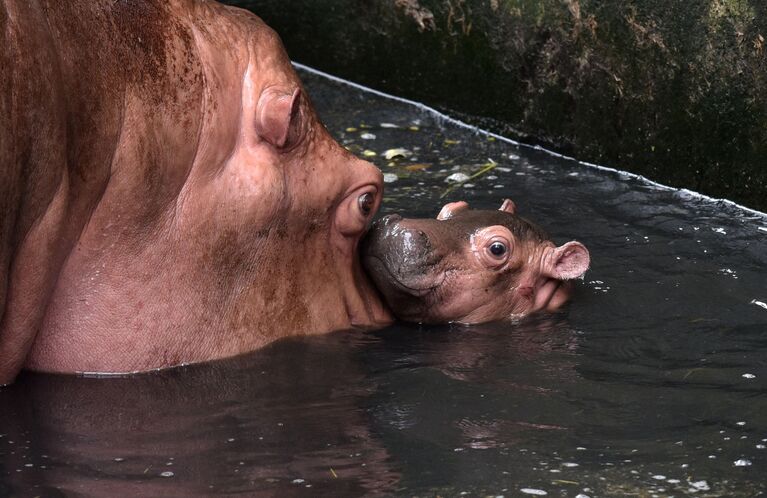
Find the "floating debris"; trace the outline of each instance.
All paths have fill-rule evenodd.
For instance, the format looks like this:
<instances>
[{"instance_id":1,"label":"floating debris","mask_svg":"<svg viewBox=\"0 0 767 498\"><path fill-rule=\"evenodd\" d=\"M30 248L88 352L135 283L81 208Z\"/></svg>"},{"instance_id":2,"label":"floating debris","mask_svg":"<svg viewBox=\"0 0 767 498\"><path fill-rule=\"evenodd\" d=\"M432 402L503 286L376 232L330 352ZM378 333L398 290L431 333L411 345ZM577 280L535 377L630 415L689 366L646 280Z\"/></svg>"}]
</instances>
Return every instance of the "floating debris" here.
<instances>
[{"instance_id":1,"label":"floating debris","mask_svg":"<svg viewBox=\"0 0 767 498\"><path fill-rule=\"evenodd\" d=\"M767 310L767 303L753 299L750 303L758 306Z\"/></svg>"},{"instance_id":2,"label":"floating debris","mask_svg":"<svg viewBox=\"0 0 767 498\"><path fill-rule=\"evenodd\" d=\"M294 484L301 484L305 483L305 480L303 479L298 478L291 481Z\"/></svg>"},{"instance_id":3,"label":"floating debris","mask_svg":"<svg viewBox=\"0 0 767 498\"><path fill-rule=\"evenodd\" d=\"M460 183L468 181L471 177L464 173L459 173L461 172L457 173L454 173L448 176L445 180L446 182L451 183Z\"/></svg>"},{"instance_id":4,"label":"floating debris","mask_svg":"<svg viewBox=\"0 0 767 498\"><path fill-rule=\"evenodd\" d=\"M348 127L344 130L348 133L353 133L358 131L359 130L355 127Z\"/></svg>"},{"instance_id":5,"label":"floating debris","mask_svg":"<svg viewBox=\"0 0 767 498\"><path fill-rule=\"evenodd\" d=\"M377 156L377 153L374 151L368 149L364 149L366 150L363 150L362 155L365 157L373 157Z\"/></svg>"},{"instance_id":6,"label":"floating debris","mask_svg":"<svg viewBox=\"0 0 767 498\"><path fill-rule=\"evenodd\" d=\"M445 145L453 145L460 144L461 142L460 140L446 139L445 139L443 143Z\"/></svg>"},{"instance_id":7,"label":"floating debris","mask_svg":"<svg viewBox=\"0 0 767 498\"><path fill-rule=\"evenodd\" d=\"M496 168L498 164L494 161L492 159L488 159L488 163L485 164L480 170L464 180L460 181L456 181L444 192L440 196L440 198L444 198L446 196L456 188L461 186L467 184L468 181L479 177ZM463 174L461 173L455 173L457 174L450 175L446 181L458 174ZM473 188L473 184L468 184L471 185Z\"/></svg>"},{"instance_id":8,"label":"floating debris","mask_svg":"<svg viewBox=\"0 0 767 498\"><path fill-rule=\"evenodd\" d=\"M412 152L407 149L403 148L392 148L394 149L389 149L383 152L383 157L388 160L391 160L395 158L406 158L412 156Z\"/></svg>"},{"instance_id":9,"label":"floating debris","mask_svg":"<svg viewBox=\"0 0 767 498\"><path fill-rule=\"evenodd\" d=\"M756 378L756 375L749 373L745 373L741 376L744 378L748 379L752 379Z\"/></svg>"},{"instance_id":10,"label":"floating debris","mask_svg":"<svg viewBox=\"0 0 767 498\"><path fill-rule=\"evenodd\" d=\"M171 471L165 471L158 474L162 477L169 478L169 477L173 477L175 474Z\"/></svg>"},{"instance_id":11,"label":"floating debris","mask_svg":"<svg viewBox=\"0 0 767 498\"><path fill-rule=\"evenodd\" d=\"M699 481L695 481L689 482L689 485L696 490L702 491L706 491L710 490L710 487L706 480L701 480Z\"/></svg>"},{"instance_id":12,"label":"floating debris","mask_svg":"<svg viewBox=\"0 0 767 498\"><path fill-rule=\"evenodd\" d=\"M416 132L419 131L420 128L417 126L413 125L408 127L408 130Z\"/></svg>"},{"instance_id":13,"label":"floating debris","mask_svg":"<svg viewBox=\"0 0 767 498\"><path fill-rule=\"evenodd\" d=\"M751 460L745 459L740 459L733 462L733 466L740 467L744 467L751 466L752 464Z\"/></svg>"},{"instance_id":14,"label":"floating debris","mask_svg":"<svg viewBox=\"0 0 767 498\"><path fill-rule=\"evenodd\" d=\"M385 123L387 122L383 123L379 123L381 124L379 126L382 128L394 129L399 128L399 126L395 124L391 123Z\"/></svg>"},{"instance_id":15,"label":"floating debris","mask_svg":"<svg viewBox=\"0 0 767 498\"><path fill-rule=\"evenodd\" d=\"M430 167L431 165L427 163L414 163L416 164L412 164L405 167L405 170L410 171L419 171L424 170Z\"/></svg>"},{"instance_id":16,"label":"floating debris","mask_svg":"<svg viewBox=\"0 0 767 498\"><path fill-rule=\"evenodd\" d=\"M360 138L364 140L374 140L376 139L376 135L372 133L366 132L360 134Z\"/></svg>"},{"instance_id":17,"label":"floating debris","mask_svg":"<svg viewBox=\"0 0 767 498\"><path fill-rule=\"evenodd\" d=\"M547 495L547 492L543 490L532 488L524 488L520 489L521 493L538 496L543 496Z\"/></svg>"},{"instance_id":18,"label":"floating debris","mask_svg":"<svg viewBox=\"0 0 767 498\"><path fill-rule=\"evenodd\" d=\"M711 230L716 233L722 234L723 235L727 235L727 233L723 228L719 227L715 228L712 228Z\"/></svg>"},{"instance_id":19,"label":"floating debris","mask_svg":"<svg viewBox=\"0 0 767 498\"><path fill-rule=\"evenodd\" d=\"M383 175L383 179L384 183L393 183L397 181L399 176L395 173L384 173Z\"/></svg>"}]
</instances>

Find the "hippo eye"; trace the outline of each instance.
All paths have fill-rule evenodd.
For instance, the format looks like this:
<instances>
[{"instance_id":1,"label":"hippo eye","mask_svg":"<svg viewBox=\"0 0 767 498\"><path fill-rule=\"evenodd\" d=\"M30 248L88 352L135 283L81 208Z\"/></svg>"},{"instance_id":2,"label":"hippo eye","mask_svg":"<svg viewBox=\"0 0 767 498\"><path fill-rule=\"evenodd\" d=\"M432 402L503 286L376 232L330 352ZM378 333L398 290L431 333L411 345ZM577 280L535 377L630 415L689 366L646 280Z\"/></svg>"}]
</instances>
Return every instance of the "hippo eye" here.
<instances>
[{"instance_id":1,"label":"hippo eye","mask_svg":"<svg viewBox=\"0 0 767 498\"><path fill-rule=\"evenodd\" d=\"M489 246L489 250L492 255L499 258L505 255L508 249L507 249L506 245L501 242L496 241Z\"/></svg>"},{"instance_id":2,"label":"hippo eye","mask_svg":"<svg viewBox=\"0 0 767 498\"><path fill-rule=\"evenodd\" d=\"M366 216L370 214L374 206L375 199L372 193L366 192L358 197L358 205L361 212Z\"/></svg>"}]
</instances>

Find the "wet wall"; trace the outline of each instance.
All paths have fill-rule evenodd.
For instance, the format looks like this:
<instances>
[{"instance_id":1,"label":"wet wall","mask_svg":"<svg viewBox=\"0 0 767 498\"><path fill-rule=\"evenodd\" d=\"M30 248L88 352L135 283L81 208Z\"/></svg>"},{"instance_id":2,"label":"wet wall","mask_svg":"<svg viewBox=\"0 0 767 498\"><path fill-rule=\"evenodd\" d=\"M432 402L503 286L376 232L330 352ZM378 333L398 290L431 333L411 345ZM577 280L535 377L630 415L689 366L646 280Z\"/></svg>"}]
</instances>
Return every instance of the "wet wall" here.
<instances>
[{"instance_id":1,"label":"wet wall","mask_svg":"<svg viewBox=\"0 0 767 498\"><path fill-rule=\"evenodd\" d=\"M727 198L760 210L767 210L767 68L764 45L767 34L767 3L759 0L472 0L242 0L229 2L253 10L280 33L292 59L372 87L424 102L462 119L529 143L538 143L583 160L631 171L672 186L692 189L716 197Z\"/></svg>"}]
</instances>

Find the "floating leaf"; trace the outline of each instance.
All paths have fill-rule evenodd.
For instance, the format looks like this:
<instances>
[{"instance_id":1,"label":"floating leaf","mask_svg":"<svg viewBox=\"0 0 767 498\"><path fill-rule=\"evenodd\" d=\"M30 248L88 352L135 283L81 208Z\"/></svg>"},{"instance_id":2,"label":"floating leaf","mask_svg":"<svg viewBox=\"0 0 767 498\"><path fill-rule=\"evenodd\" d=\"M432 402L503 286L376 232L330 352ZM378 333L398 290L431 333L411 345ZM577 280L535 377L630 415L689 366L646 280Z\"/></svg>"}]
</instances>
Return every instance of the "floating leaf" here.
<instances>
[{"instance_id":1,"label":"floating leaf","mask_svg":"<svg viewBox=\"0 0 767 498\"><path fill-rule=\"evenodd\" d=\"M412 152L404 148L396 148L392 149L388 149L383 153L383 157L389 160L399 157L405 158L411 156Z\"/></svg>"},{"instance_id":2,"label":"floating leaf","mask_svg":"<svg viewBox=\"0 0 767 498\"><path fill-rule=\"evenodd\" d=\"M374 151L367 149L365 149L362 153L363 156L366 157L372 157L377 156L377 153Z\"/></svg>"},{"instance_id":3,"label":"floating leaf","mask_svg":"<svg viewBox=\"0 0 767 498\"><path fill-rule=\"evenodd\" d=\"M360 138L366 140L372 140L376 139L376 135L371 133L366 132L361 134L360 133Z\"/></svg>"},{"instance_id":4,"label":"floating leaf","mask_svg":"<svg viewBox=\"0 0 767 498\"><path fill-rule=\"evenodd\" d=\"M394 173L384 173L383 178L384 183L392 183L397 181L398 179L398 175Z\"/></svg>"},{"instance_id":5,"label":"floating leaf","mask_svg":"<svg viewBox=\"0 0 767 498\"><path fill-rule=\"evenodd\" d=\"M408 130L416 132L419 131L420 128L417 126L413 125L408 127Z\"/></svg>"},{"instance_id":6,"label":"floating leaf","mask_svg":"<svg viewBox=\"0 0 767 498\"><path fill-rule=\"evenodd\" d=\"M380 123L380 127L383 128L399 128L399 126L395 124L391 123Z\"/></svg>"},{"instance_id":7,"label":"floating leaf","mask_svg":"<svg viewBox=\"0 0 767 498\"><path fill-rule=\"evenodd\" d=\"M460 181L457 181L447 189L440 195L440 198L444 198L446 196L456 188L461 186L465 184L469 181L479 177L483 175L497 167L497 163L491 159L488 159L488 163L485 164L480 170L464 180ZM460 175L467 176L462 173L455 173L447 179Z\"/></svg>"},{"instance_id":8,"label":"floating leaf","mask_svg":"<svg viewBox=\"0 0 767 498\"><path fill-rule=\"evenodd\" d=\"M443 145L455 145L460 143L460 140L445 139L443 143L445 144Z\"/></svg>"},{"instance_id":9,"label":"floating leaf","mask_svg":"<svg viewBox=\"0 0 767 498\"><path fill-rule=\"evenodd\" d=\"M358 131L358 129L354 127L347 127L345 130L346 132L351 133Z\"/></svg>"},{"instance_id":10,"label":"floating leaf","mask_svg":"<svg viewBox=\"0 0 767 498\"><path fill-rule=\"evenodd\" d=\"M432 165L425 163L417 163L406 166L404 169L408 171L419 171L424 170L430 167Z\"/></svg>"},{"instance_id":11,"label":"floating leaf","mask_svg":"<svg viewBox=\"0 0 767 498\"><path fill-rule=\"evenodd\" d=\"M464 173L458 172L459 173L454 173L448 176L445 180L446 182L451 183L462 183L468 181L471 177L468 175Z\"/></svg>"}]
</instances>

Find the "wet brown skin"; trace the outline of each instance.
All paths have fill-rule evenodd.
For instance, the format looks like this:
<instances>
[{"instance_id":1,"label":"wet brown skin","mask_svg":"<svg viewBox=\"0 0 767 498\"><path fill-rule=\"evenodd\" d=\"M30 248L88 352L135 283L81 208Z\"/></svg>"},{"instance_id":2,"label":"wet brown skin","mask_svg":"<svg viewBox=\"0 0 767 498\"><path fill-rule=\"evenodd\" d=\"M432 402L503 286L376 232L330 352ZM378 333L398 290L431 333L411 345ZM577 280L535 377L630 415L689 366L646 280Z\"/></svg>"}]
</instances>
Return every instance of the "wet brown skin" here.
<instances>
[{"instance_id":1,"label":"wet brown skin","mask_svg":"<svg viewBox=\"0 0 767 498\"><path fill-rule=\"evenodd\" d=\"M356 244L381 201L381 173L372 165L354 157L332 140L316 117L277 35L252 14L209 1L175 0L5 0L0 3L0 237L0 385L11 381L21 368L48 371L138 371L229 356L256 349L282 336L385 324L391 318L361 268Z\"/></svg>"},{"instance_id":2,"label":"wet brown skin","mask_svg":"<svg viewBox=\"0 0 767 498\"><path fill-rule=\"evenodd\" d=\"M572 291L572 279L582 276L589 266L589 253L579 242L569 242L560 247L554 245L543 230L515 213L516 207L507 199L500 210L470 210L465 202L459 202L446 205L436 220L426 219L403 219L397 215L390 215L376 222L362 243L363 264L394 314L402 320L425 323L442 323L446 322L479 323L522 316L539 311L554 311L568 300Z\"/></svg>"}]
</instances>

